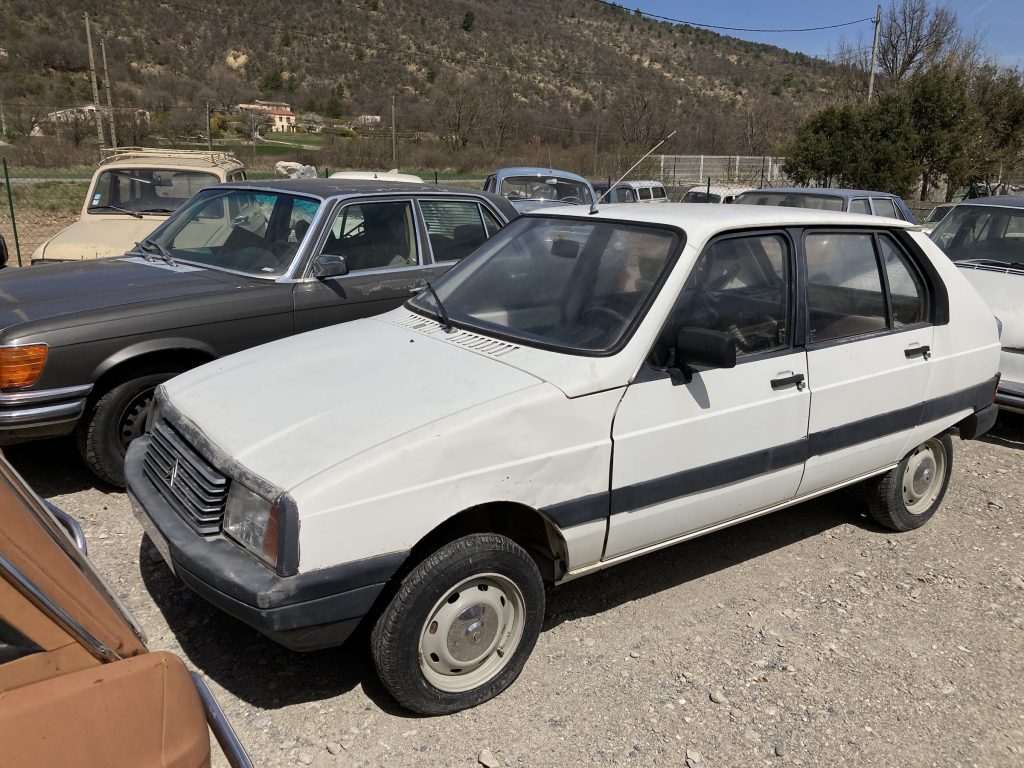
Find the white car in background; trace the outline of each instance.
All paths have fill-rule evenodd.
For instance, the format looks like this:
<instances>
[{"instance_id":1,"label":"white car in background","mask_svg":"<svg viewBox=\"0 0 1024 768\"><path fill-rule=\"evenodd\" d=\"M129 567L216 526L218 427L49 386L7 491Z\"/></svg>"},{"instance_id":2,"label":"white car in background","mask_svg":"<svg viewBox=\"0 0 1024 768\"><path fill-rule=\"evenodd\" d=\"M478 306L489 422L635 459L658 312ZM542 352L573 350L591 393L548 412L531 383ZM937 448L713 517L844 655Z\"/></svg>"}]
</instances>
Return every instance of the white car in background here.
<instances>
[{"instance_id":1,"label":"white car in background","mask_svg":"<svg viewBox=\"0 0 1024 768\"><path fill-rule=\"evenodd\" d=\"M744 186L722 185L700 185L691 188L685 193L680 202L687 203L723 203L728 204L734 202L735 197L755 188Z\"/></svg>"},{"instance_id":2,"label":"white car in background","mask_svg":"<svg viewBox=\"0 0 1024 768\"><path fill-rule=\"evenodd\" d=\"M544 618L545 583L560 583L864 480L870 511L879 523L901 532L921 526L937 511L952 475L952 433L969 440L991 427L1000 346L991 313L957 268L912 224L874 217L794 208L669 204L554 207L520 217L400 309L254 348L187 372L160 387L148 436L132 442L125 464L135 513L173 571L197 593L284 645L305 650L341 644L364 619L370 625L373 659L384 686L403 706L424 714L450 713L492 699L516 680L538 638ZM845 286L829 263L863 259L856 286ZM812 259L820 268L803 280Z\"/></svg>"},{"instance_id":3,"label":"white car in background","mask_svg":"<svg viewBox=\"0 0 1024 768\"><path fill-rule=\"evenodd\" d=\"M1002 355L1000 363L1001 379L996 400L998 406L1024 414L1024 196L994 196L963 201L955 206L929 235L943 249L987 302L1001 324Z\"/></svg>"}]
</instances>

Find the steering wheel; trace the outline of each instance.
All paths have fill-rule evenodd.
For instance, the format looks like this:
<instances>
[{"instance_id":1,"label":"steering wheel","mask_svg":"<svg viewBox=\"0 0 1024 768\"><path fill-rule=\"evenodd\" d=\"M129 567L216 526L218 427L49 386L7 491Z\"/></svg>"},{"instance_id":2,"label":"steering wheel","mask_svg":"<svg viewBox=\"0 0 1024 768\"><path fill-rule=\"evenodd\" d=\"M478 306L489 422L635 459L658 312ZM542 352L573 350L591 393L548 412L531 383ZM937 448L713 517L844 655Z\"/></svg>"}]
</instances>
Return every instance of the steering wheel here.
<instances>
[{"instance_id":1,"label":"steering wheel","mask_svg":"<svg viewBox=\"0 0 1024 768\"><path fill-rule=\"evenodd\" d=\"M616 311L606 306L598 305L585 307L579 314L579 322L586 324L585 318L589 315L600 315L624 326L628 323L628 318Z\"/></svg>"}]
</instances>

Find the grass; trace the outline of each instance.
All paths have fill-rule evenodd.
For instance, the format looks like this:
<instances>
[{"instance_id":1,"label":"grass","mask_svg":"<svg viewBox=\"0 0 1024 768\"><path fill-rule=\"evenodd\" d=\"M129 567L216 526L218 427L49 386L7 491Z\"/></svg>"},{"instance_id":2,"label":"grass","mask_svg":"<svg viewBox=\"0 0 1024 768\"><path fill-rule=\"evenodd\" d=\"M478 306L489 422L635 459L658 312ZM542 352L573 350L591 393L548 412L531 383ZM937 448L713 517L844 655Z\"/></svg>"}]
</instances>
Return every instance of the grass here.
<instances>
[{"instance_id":1,"label":"grass","mask_svg":"<svg viewBox=\"0 0 1024 768\"><path fill-rule=\"evenodd\" d=\"M57 214L74 214L81 210L89 186L87 181L49 181L36 184L11 184L11 190L14 200L15 212L28 209ZM7 207L6 192L4 192L0 208L6 215Z\"/></svg>"}]
</instances>

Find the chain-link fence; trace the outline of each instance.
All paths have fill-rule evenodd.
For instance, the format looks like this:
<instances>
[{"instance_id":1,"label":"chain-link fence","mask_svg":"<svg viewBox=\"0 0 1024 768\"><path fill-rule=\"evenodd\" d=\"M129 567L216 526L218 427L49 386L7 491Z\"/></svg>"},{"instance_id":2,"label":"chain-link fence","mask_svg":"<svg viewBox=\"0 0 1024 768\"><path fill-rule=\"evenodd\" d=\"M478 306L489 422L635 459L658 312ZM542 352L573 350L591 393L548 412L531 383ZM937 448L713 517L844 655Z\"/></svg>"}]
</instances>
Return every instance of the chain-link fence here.
<instances>
[{"instance_id":1,"label":"chain-link fence","mask_svg":"<svg viewBox=\"0 0 1024 768\"><path fill-rule=\"evenodd\" d=\"M41 177L19 177L16 169L6 164L4 175L0 175L0 233L3 237L8 251L8 266L28 266L36 249L50 237L77 220L80 213L89 183L87 179L57 179Z\"/></svg>"}]
</instances>

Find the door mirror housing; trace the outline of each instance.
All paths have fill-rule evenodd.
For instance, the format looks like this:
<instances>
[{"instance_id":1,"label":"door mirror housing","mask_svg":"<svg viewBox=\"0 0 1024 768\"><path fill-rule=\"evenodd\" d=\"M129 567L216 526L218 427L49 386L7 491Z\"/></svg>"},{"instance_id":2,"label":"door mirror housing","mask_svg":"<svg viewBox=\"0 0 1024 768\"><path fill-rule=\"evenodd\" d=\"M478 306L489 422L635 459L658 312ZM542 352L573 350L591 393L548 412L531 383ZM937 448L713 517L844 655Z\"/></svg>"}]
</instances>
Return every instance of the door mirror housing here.
<instances>
[{"instance_id":1,"label":"door mirror housing","mask_svg":"<svg viewBox=\"0 0 1024 768\"><path fill-rule=\"evenodd\" d=\"M349 274L349 269L346 257L341 255L329 254L324 253L319 255L316 259L313 266L313 277L321 280L330 278L343 276Z\"/></svg>"},{"instance_id":2,"label":"door mirror housing","mask_svg":"<svg viewBox=\"0 0 1024 768\"><path fill-rule=\"evenodd\" d=\"M683 327L678 330L673 354L674 366L667 369L674 384L689 383L692 379L693 371L689 364L705 365L715 368L734 368L736 364L736 340L732 335L723 332L691 327Z\"/></svg>"}]
</instances>

